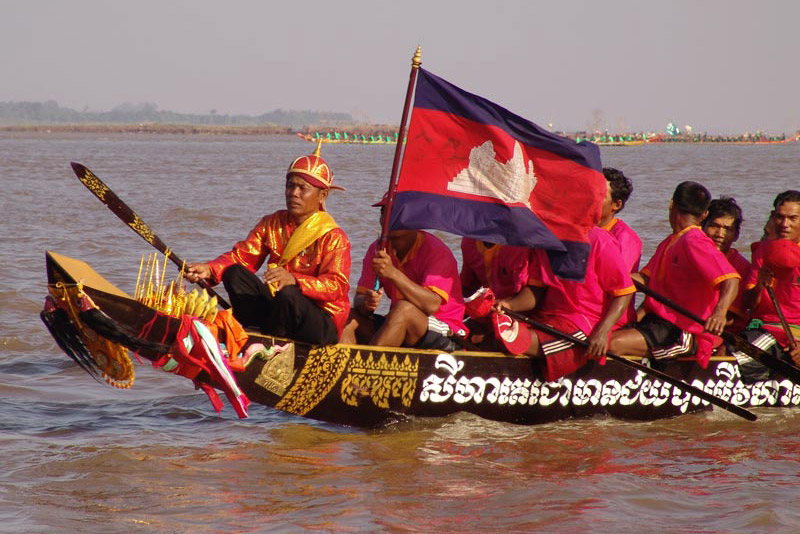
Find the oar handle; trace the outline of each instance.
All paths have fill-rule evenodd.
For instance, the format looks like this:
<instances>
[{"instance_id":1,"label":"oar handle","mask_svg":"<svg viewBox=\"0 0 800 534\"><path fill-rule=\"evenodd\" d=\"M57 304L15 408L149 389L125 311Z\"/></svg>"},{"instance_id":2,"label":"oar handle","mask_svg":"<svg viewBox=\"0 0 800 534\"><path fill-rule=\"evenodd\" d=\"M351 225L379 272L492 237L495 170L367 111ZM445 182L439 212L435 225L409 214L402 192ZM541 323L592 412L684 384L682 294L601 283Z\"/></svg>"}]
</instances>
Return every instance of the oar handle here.
<instances>
[{"instance_id":1,"label":"oar handle","mask_svg":"<svg viewBox=\"0 0 800 534\"><path fill-rule=\"evenodd\" d=\"M71 166L78 179L104 204L120 219L137 233L141 237L156 249L165 254L181 269L185 263L169 249L166 245L136 213L111 190L107 185L88 168L78 162L70 162ZM210 296L216 297L219 305L225 309L230 308L230 304L213 290L205 280L199 280L197 284L206 289Z\"/></svg>"},{"instance_id":2,"label":"oar handle","mask_svg":"<svg viewBox=\"0 0 800 534\"><path fill-rule=\"evenodd\" d=\"M702 318L666 297L653 290L646 285L634 280L634 284L637 290L659 302L667 306L695 322L696 322L704 326L706 321Z\"/></svg>"},{"instance_id":3,"label":"oar handle","mask_svg":"<svg viewBox=\"0 0 800 534\"><path fill-rule=\"evenodd\" d=\"M771 354L750 343L742 337L724 330L720 336L737 351L743 352L766 367L771 369L800 386L800 368L792 364L777 358ZM701 325L705 325L705 320L643 284L633 281L638 290Z\"/></svg>"},{"instance_id":4,"label":"oar handle","mask_svg":"<svg viewBox=\"0 0 800 534\"><path fill-rule=\"evenodd\" d=\"M766 285L766 290L779 318L781 324L789 344L792 349L796 349L797 345L793 334L775 294L774 290L771 285Z\"/></svg>"},{"instance_id":5,"label":"oar handle","mask_svg":"<svg viewBox=\"0 0 800 534\"><path fill-rule=\"evenodd\" d=\"M662 372L610 352L606 352L607 357L625 366L633 368L645 374L655 377L714 405L750 421L755 421L757 416L745 408L735 405L723 399ZM523 315L512 311L504 310L506 314L520 321L527 323L535 329L574 343L585 348L589 346L588 342Z\"/></svg>"}]
</instances>

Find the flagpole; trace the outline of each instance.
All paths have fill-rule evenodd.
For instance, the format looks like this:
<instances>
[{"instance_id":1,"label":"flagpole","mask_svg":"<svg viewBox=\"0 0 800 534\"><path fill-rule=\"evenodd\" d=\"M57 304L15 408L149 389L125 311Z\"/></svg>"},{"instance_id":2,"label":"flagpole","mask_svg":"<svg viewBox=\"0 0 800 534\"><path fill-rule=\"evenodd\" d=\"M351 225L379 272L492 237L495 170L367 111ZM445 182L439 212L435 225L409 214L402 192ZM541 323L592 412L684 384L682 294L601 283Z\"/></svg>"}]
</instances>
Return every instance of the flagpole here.
<instances>
[{"instance_id":1,"label":"flagpole","mask_svg":"<svg viewBox=\"0 0 800 534\"><path fill-rule=\"evenodd\" d=\"M412 59L410 76L407 91L401 122L400 124L388 191L388 197L383 220L380 238L380 249L386 249L388 242L388 230L396 189L397 178L405 139L407 122L419 67L421 66L421 45L418 45Z\"/></svg>"}]
</instances>

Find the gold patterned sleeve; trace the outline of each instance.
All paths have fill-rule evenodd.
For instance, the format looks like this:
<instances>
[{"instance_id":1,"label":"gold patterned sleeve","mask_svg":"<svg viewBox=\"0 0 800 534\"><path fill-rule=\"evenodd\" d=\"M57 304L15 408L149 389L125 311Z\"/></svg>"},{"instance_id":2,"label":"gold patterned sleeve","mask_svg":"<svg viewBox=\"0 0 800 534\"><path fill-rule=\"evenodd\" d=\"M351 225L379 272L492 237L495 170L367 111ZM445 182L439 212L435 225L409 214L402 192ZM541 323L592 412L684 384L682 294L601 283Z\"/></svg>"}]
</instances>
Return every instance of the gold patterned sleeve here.
<instances>
[{"instance_id":1,"label":"gold patterned sleeve","mask_svg":"<svg viewBox=\"0 0 800 534\"><path fill-rule=\"evenodd\" d=\"M269 253L270 232L275 232L270 227L269 223L271 215L267 215L261 219L244 240L236 243L230 251L221 255L209 263L211 270L213 283L219 283L224 270L231 265L236 264L242 265L254 273L261 267Z\"/></svg>"},{"instance_id":2,"label":"gold patterned sleeve","mask_svg":"<svg viewBox=\"0 0 800 534\"><path fill-rule=\"evenodd\" d=\"M350 252L351 248L349 240L341 229L334 229L319 240L321 248L318 275L314 276L306 274L293 273L303 294L313 300L320 302L328 302L347 301L349 297L349 277L351 265L351 259Z\"/></svg>"}]
</instances>

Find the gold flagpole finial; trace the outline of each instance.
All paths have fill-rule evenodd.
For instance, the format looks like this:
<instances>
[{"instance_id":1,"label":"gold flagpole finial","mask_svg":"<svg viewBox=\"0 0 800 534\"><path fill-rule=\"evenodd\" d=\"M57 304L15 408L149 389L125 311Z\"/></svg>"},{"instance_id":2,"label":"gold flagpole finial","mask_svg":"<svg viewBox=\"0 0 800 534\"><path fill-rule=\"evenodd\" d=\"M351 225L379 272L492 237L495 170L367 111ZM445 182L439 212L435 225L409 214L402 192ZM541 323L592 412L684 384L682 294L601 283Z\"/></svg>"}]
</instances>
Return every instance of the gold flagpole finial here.
<instances>
[{"instance_id":1,"label":"gold flagpole finial","mask_svg":"<svg viewBox=\"0 0 800 534\"><path fill-rule=\"evenodd\" d=\"M415 53L412 59L412 68L418 68L420 67L422 63L421 58L421 45L418 45L416 49Z\"/></svg>"},{"instance_id":2,"label":"gold flagpole finial","mask_svg":"<svg viewBox=\"0 0 800 534\"><path fill-rule=\"evenodd\" d=\"M313 154L315 156L320 157L321 152L322 138L321 136L318 141L318 144Z\"/></svg>"}]
</instances>

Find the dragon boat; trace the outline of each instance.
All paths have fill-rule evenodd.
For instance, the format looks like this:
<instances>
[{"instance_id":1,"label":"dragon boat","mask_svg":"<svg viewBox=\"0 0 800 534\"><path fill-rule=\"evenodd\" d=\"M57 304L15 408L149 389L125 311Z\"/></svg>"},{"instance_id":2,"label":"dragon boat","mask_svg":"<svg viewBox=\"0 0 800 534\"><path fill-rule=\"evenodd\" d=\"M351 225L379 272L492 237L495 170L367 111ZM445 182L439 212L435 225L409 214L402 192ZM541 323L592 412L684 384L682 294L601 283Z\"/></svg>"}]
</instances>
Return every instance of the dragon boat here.
<instances>
[{"instance_id":1,"label":"dragon boat","mask_svg":"<svg viewBox=\"0 0 800 534\"><path fill-rule=\"evenodd\" d=\"M395 136L385 135L361 135L353 133L351 134L335 132L333 134L329 133L323 136L319 135L304 134L298 132L297 136L306 141L317 143L319 142L324 143L356 144L381 145L396 145L397 141Z\"/></svg>"},{"instance_id":2,"label":"dragon boat","mask_svg":"<svg viewBox=\"0 0 800 534\"><path fill-rule=\"evenodd\" d=\"M191 358L181 360L182 373L213 398L216 391L226 392L229 400L244 399L242 416L259 405L334 424L372 429L415 417L441 417L466 411L487 419L526 425L546 423L572 418L603 416L631 420L656 420L713 408L709 403L679 387L610 359L604 366L592 361L574 374L547 383L531 359L490 352L420 350L344 344L316 346L247 331L240 354L224 356L223 365L211 366ZM131 387L134 375L129 350L166 371L175 372L176 347L188 343L184 328L188 322L201 322L197 317L169 315L143 303L116 287L85 262L49 251L46 260L49 293L42 318L61 348L89 373L118 387ZM660 366L661 371L741 407L794 407L800 405L800 385L780 379L744 384L735 361L729 357L713 357L705 370L691 360L674 360ZM218 340L200 336L195 342L214 345ZM218 345L212 353L224 354ZM648 364L647 359L627 358Z\"/></svg>"}]
</instances>

